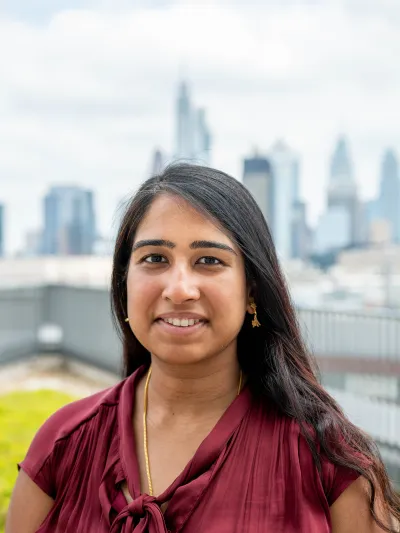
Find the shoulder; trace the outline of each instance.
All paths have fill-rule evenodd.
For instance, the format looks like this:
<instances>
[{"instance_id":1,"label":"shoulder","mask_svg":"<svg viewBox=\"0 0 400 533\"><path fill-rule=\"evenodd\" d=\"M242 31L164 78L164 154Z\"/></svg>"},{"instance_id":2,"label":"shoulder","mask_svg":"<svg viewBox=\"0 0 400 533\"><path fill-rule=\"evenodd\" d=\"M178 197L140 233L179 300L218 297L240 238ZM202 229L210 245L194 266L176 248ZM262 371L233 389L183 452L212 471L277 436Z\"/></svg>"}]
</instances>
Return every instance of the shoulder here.
<instances>
[{"instance_id":1,"label":"shoulder","mask_svg":"<svg viewBox=\"0 0 400 533\"><path fill-rule=\"evenodd\" d=\"M384 529L374 520L371 510L371 492L369 483L365 477L360 476L337 500L331 508L332 533L352 533L355 531L361 531L367 533L378 533L378 531L383 533ZM390 511L380 489L375 493L374 512L376 516L385 527L393 531L399 531L397 521Z\"/></svg>"},{"instance_id":2,"label":"shoulder","mask_svg":"<svg viewBox=\"0 0 400 533\"><path fill-rule=\"evenodd\" d=\"M46 437L52 437L53 442L62 439L67 438L78 428L83 424L87 423L100 412L103 407L112 407L117 405L119 400L119 394L121 387L121 382L115 386L70 403L61 408L51 415L39 430L37 436Z\"/></svg>"},{"instance_id":3,"label":"shoulder","mask_svg":"<svg viewBox=\"0 0 400 533\"><path fill-rule=\"evenodd\" d=\"M40 428L32 441L24 460L18 465L45 493L54 498L56 490L55 474L56 470L60 471L59 463L65 459L78 442L81 446L87 437L104 425L106 419L110 424L109 410L114 411L119 402L120 394L124 381L115 386L90 396L73 402L63 407L50 416ZM116 419L116 414L112 413L111 419ZM57 458L57 465L54 463Z\"/></svg>"},{"instance_id":4,"label":"shoulder","mask_svg":"<svg viewBox=\"0 0 400 533\"><path fill-rule=\"evenodd\" d=\"M119 396L119 392L121 388L121 382L115 386L79 400L70 403L64 406L51 415L41 427L33 440L40 440L43 448L49 449L58 441L69 438L82 424L87 424L105 407L112 407L118 405Z\"/></svg>"},{"instance_id":5,"label":"shoulder","mask_svg":"<svg viewBox=\"0 0 400 533\"><path fill-rule=\"evenodd\" d=\"M336 463L329 459L322 449L315 428L309 424L300 424L296 419L275 413L275 427L279 429L274 434L284 446L286 459L291 463L291 468L298 466L304 491L312 498L317 494L324 502L325 506L331 506L345 490L350 485L359 477L359 473L353 469ZM340 451L340 441L338 436L337 443L333 443L336 449ZM318 459L320 464L318 468Z\"/></svg>"},{"instance_id":6,"label":"shoulder","mask_svg":"<svg viewBox=\"0 0 400 533\"><path fill-rule=\"evenodd\" d=\"M360 475L356 470L333 461L325 453L322 448L315 429L312 425L305 424L303 429L298 422L293 422L293 425L297 426L299 449L299 455L302 465L310 472L312 471L316 481L317 488L321 491L329 506L331 506L338 498ZM338 451L340 457L340 448L341 444L339 434L336 442L331 442L332 446ZM319 468L309 442L313 445L319 461ZM304 432L307 432L308 438L307 440Z\"/></svg>"}]
</instances>

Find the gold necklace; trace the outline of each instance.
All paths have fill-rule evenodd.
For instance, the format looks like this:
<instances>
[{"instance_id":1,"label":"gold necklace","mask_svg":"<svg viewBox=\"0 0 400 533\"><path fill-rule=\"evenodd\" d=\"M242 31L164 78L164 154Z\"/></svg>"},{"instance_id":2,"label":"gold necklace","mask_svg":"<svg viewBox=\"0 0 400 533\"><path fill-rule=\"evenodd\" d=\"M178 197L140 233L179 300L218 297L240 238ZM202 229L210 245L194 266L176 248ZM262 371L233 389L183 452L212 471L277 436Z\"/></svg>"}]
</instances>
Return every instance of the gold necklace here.
<instances>
[{"instance_id":1,"label":"gold necklace","mask_svg":"<svg viewBox=\"0 0 400 533\"><path fill-rule=\"evenodd\" d=\"M152 480L150 470L150 466L148 448L147 422L148 393L148 387L152 369L150 365L145 384L144 393L144 399L143 422L143 443L145 459L147 480L148 482L149 496L154 496L153 491ZM238 387L237 396L240 394L242 386L242 379L243 377L242 370L240 370L239 381Z\"/></svg>"}]
</instances>

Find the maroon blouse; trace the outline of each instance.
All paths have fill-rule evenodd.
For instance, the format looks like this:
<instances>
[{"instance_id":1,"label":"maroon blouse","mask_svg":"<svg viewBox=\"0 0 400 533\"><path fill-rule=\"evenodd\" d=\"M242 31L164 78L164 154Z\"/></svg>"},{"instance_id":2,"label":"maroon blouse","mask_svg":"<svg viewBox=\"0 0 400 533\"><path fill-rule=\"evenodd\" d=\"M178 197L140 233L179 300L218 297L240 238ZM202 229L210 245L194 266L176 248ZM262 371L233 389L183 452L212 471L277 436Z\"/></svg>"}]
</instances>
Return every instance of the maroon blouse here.
<instances>
[{"instance_id":1,"label":"maroon blouse","mask_svg":"<svg viewBox=\"0 0 400 533\"><path fill-rule=\"evenodd\" d=\"M329 507L359 474L336 466L323 458L322 475L318 473L307 444L296 422L260 405L252 399L251 393L245 388L229 407L179 476L167 490L157 498L141 493L133 427L133 406L135 385L146 370L142 367L130 377L110 389L65 406L49 418L37 433L23 462L19 465L41 489L55 500L55 504L37 533L165 533L169 532L198 533L327 533L331 530ZM121 489L122 480L126 480L133 502L128 505ZM164 515L160 509L160 504L170 501Z\"/></svg>"}]
</instances>

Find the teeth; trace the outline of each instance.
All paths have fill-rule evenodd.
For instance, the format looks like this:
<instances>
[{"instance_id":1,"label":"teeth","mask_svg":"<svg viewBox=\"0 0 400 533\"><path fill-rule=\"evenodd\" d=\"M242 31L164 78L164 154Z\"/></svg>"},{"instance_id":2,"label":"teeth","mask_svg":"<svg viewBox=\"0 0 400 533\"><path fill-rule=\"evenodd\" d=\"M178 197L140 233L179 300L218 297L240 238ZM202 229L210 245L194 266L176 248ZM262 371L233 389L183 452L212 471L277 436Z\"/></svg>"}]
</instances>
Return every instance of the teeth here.
<instances>
[{"instance_id":1,"label":"teeth","mask_svg":"<svg viewBox=\"0 0 400 533\"><path fill-rule=\"evenodd\" d=\"M167 318L162 320L172 325L180 327L185 327L192 326L197 323L200 322L200 319L187 319Z\"/></svg>"}]
</instances>

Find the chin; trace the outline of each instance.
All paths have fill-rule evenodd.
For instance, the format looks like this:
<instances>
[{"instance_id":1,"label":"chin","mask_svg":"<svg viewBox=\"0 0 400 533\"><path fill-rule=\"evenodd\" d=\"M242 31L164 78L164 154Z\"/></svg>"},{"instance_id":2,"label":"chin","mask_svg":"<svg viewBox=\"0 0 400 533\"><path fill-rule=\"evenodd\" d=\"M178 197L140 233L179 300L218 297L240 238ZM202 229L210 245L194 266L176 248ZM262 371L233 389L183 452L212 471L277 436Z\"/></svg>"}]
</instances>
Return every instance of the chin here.
<instances>
[{"instance_id":1,"label":"chin","mask_svg":"<svg viewBox=\"0 0 400 533\"><path fill-rule=\"evenodd\" d=\"M197 353L196 354L197 350L193 350L193 348L182 349L182 347L170 348L168 349L156 349L151 352L153 357L157 358L165 364L174 365L187 365L199 363L208 359L207 355L205 355L206 351L202 350Z\"/></svg>"}]
</instances>

